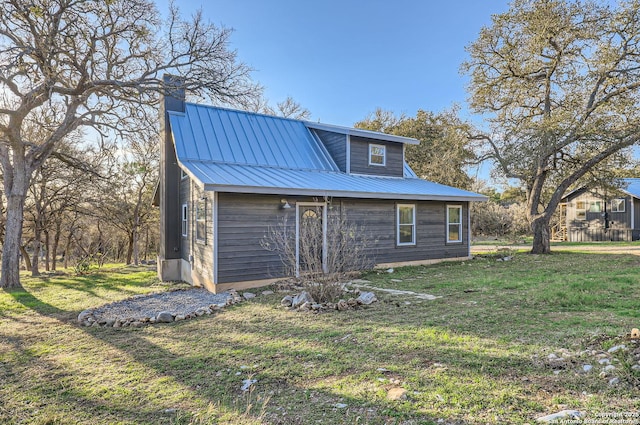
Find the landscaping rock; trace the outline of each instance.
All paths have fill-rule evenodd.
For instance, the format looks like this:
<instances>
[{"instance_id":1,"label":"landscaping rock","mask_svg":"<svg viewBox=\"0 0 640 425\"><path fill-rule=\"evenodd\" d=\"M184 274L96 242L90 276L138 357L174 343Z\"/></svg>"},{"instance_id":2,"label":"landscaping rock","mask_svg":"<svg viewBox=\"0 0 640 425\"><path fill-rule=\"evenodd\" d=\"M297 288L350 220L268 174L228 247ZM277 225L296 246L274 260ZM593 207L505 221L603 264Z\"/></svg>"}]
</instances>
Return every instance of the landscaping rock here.
<instances>
[{"instance_id":1,"label":"landscaping rock","mask_svg":"<svg viewBox=\"0 0 640 425\"><path fill-rule=\"evenodd\" d=\"M590 372L593 368L593 366L591 365L586 364L584 365L583 366L583 371L586 372Z\"/></svg>"},{"instance_id":2,"label":"landscaping rock","mask_svg":"<svg viewBox=\"0 0 640 425\"><path fill-rule=\"evenodd\" d=\"M79 314L77 319L79 323L84 324L84 322L88 321L89 318L92 317L92 311L90 310L84 310Z\"/></svg>"},{"instance_id":3,"label":"landscaping rock","mask_svg":"<svg viewBox=\"0 0 640 425\"><path fill-rule=\"evenodd\" d=\"M336 305L336 309L339 311L344 311L349 309L349 306L345 300L342 299L338 301L338 302Z\"/></svg>"},{"instance_id":4,"label":"landscaping rock","mask_svg":"<svg viewBox=\"0 0 640 425\"><path fill-rule=\"evenodd\" d=\"M607 352L611 354L615 353L622 350L623 351L627 349L627 348L624 344L620 344L610 348Z\"/></svg>"},{"instance_id":5,"label":"landscaping rock","mask_svg":"<svg viewBox=\"0 0 640 425\"><path fill-rule=\"evenodd\" d=\"M257 380L253 379L245 379L244 381L243 379L243 384L241 388L241 391L245 392L249 390L251 386L257 382Z\"/></svg>"},{"instance_id":6,"label":"landscaping rock","mask_svg":"<svg viewBox=\"0 0 640 425\"><path fill-rule=\"evenodd\" d=\"M171 312L165 311L161 311L163 312L158 313L156 317L156 322L161 323L169 323L174 321L174 317Z\"/></svg>"},{"instance_id":7,"label":"landscaping rock","mask_svg":"<svg viewBox=\"0 0 640 425\"><path fill-rule=\"evenodd\" d=\"M394 401L399 400L405 400L406 398L406 390L400 387L395 387L391 389L390 389L387 394L387 398Z\"/></svg>"},{"instance_id":8,"label":"landscaping rock","mask_svg":"<svg viewBox=\"0 0 640 425\"><path fill-rule=\"evenodd\" d=\"M620 383L620 379L617 377L613 377L615 378L610 379L608 383L610 386L614 386L619 384Z\"/></svg>"},{"instance_id":9,"label":"landscaping rock","mask_svg":"<svg viewBox=\"0 0 640 425\"><path fill-rule=\"evenodd\" d=\"M285 307L292 307L293 302L293 298L291 295L287 295L281 300L280 304Z\"/></svg>"},{"instance_id":10,"label":"landscaping rock","mask_svg":"<svg viewBox=\"0 0 640 425\"><path fill-rule=\"evenodd\" d=\"M394 269L392 268L390 268L386 270L386 272L392 274L390 273L394 273Z\"/></svg>"},{"instance_id":11,"label":"landscaping rock","mask_svg":"<svg viewBox=\"0 0 640 425\"><path fill-rule=\"evenodd\" d=\"M361 292L356 301L360 304L365 305L369 305L378 300L373 292Z\"/></svg>"},{"instance_id":12,"label":"landscaping rock","mask_svg":"<svg viewBox=\"0 0 640 425\"><path fill-rule=\"evenodd\" d=\"M256 297L256 294L254 293L249 292L245 292L244 291L243 296L245 300L249 300L252 299Z\"/></svg>"},{"instance_id":13,"label":"landscaping rock","mask_svg":"<svg viewBox=\"0 0 640 425\"><path fill-rule=\"evenodd\" d=\"M307 302L311 304L315 302L309 293L305 291L304 291L294 297L293 296L291 308L292 307L297 308Z\"/></svg>"},{"instance_id":14,"label":"landscaping rock","mask_svg":"<svg viewBox=\"0 0 640 425\"><path fill-rule=\"evenodd\" d=\"M273 295L274 293L275 292L270 290L266 290L261 292L261 295L265 296L269 295Z\"/></svg>"},{"instance_id":15,"label":"landscaping rock","mask_svg":"<svg viewBox=\"0 0 640 425\"><path fill-rule=\"evenodd\" d=\"M576 410L564 410L559 412L541 417L536 419L538 422L551 423L558 423L558 420L563 419L579 419L582 415L582 413Z\"/></svg>"}]
</instances>

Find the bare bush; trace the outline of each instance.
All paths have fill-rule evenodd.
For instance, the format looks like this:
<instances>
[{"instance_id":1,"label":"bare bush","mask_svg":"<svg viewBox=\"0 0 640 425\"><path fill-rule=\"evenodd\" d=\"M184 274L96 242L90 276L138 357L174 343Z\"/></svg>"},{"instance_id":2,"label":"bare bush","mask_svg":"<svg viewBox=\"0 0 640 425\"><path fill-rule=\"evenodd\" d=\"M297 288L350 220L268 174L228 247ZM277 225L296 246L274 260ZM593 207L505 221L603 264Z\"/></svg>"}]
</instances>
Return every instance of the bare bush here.
<instances>
[{"instance_id":1,"label":"bare bush","mask_svg":"<svg viewBox=\"0 0 640 425\"><path fill-rule=\"evenodd\" d=\"M296 221L287 215L276 226L270 227L268 233L260 243L267 250L278 253L287 274L300 279L306 290L316 302L329 302L338 300L343 293L343 282L347 273L369 269L373 266L373 260L366 255L366 249L370 245L364 227L349 222L339 209L329 207L325 214L324 207L312 207L305 210L300 217L297 228L298 238L296 239Z\"/></svg>"}]
</instances>

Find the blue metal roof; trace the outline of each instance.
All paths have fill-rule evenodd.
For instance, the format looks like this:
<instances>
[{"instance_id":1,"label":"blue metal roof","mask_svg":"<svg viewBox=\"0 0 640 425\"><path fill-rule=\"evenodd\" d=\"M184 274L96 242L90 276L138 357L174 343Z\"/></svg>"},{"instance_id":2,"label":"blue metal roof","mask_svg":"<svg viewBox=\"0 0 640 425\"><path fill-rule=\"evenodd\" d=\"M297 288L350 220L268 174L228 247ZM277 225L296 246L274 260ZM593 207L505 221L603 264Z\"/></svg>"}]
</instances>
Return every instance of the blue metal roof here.
<instances>
[{"instance_id":1,"label":"blue metal roof","mask_svg":"<svg viewBox=\"0 0 640 425\"><path fill-rule=\"evenodd\" d=\"M206 161L186 161L181 163L195 179L203 183L205 189L226 192L251 193L264 193L286 195L298 195L367 198L428 200L484 201L485 196L416 178L382 177L362 175L351 175L341 172L291 169L218 163Z\"/></svg>"},{"instance_id":2,"label":"blue metal roof","mask_svg":"<svg viewBox=\"0 0 640 425\"><path fill-rule=\"evenodd\" d=\"M627 186L622 188L623 191L632 196L640 199L640 179L636 178L624 178L626 179L622 179L625 184L627 184Z\"/></svg>"},{"instance_id":3,"label":"blue metal roof","mask_svg":"<svg viewBox=\"0 0 640 425\"><path fill-rule=\"evenodd\" d=\"M178 158L250 165L256 165L319 170L339 170L322 144L314 139L302 121L274 117L265 115L227 109L204 106L187 103L184 113L169 111L170 122Z\"/></svg>"},{"instance_id":4,"label":"blue metal roof","mask_svg":"<svg viewBox=\"0 0 640 425\"><path fill-rule=\"evenodd\" d=\"M297 195L397 199L434 200L485 201L486 197L474 193L419 179L405 162L404 169L404 178L352 175L340 171L322 143L313 136L303 121L214 107L186 103L185 113L169 112L169 118L179 164L192 177L208 190L243 193L264 193L284 195ZM378 133L368 132L369 138Z\"/></svg>"}]
</instances>

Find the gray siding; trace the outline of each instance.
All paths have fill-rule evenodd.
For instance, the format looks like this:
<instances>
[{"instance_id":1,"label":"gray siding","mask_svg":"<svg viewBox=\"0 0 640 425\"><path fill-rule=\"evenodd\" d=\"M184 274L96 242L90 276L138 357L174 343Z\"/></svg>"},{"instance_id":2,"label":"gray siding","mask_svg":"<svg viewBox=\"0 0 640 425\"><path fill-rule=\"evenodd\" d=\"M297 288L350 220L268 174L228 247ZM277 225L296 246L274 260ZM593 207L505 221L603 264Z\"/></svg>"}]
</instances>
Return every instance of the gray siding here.
<instances>
[{"instance_id":1,"label":"gray siding","mask_svg":"<svg viewBox=\"0 0 640 425\"><path fill-rule=\"evenodd\" d=\"M190 236L193 225L193 219L192 214L193 206L191 202L190 180L188 177L180 180L180 206L187 204L188 213L187 224L187 237L181 236L181 258L187 261L189 260L189 256L191 252L190 246L192 241ZM180 211L178 227L181 229L182 209Z\"/></svg>"},{"instance_id":2,"label":"gray siding","mask_svg":"<svg viewBox=\"0 0 640 425\"><path fill-rule=\"evenodd\" d=\"M346 135L322 130L312 130L319 138L329 152L340 171L346 172L347 168L346 164L347 158L346 150L347 144L347 139Z\"/></svg>"},{"instance_id":3,"label":"gray siding","mask_svg":"<svg viewBox=\"0 0 640 425\"><path fill-rule=\"evenodd\" d=\"M192 200L190 204L191 209L190 218L190 227L189 234L192 241L191 246L191 250L193 257L192 270L203 279L213 281L214 271L213 251L214 237L213 220L214 198L214 193L204 191L196 185L192 185ZM206 197L206 233L204 241L196 239L196 204L201 197Z\"/></svg>"},{"instance_id":4,"label":"gray siding","mask_svg":"<svg viewBox=\"0 0 640 425\"><path fill-rule=\"evenodd\" d=\"M181 243L180 247L182 259L190 263L190 266L198 282L209 281L213 281L214 264L213 255L214 230L213 225L214 192L206 192L192 182L188 177L180 181L180 206L186 202L188 210L187 229L187 237L181 236ZM206 197L206 236L204 240L196 240L196 204L202 197ZM176 224L181 235L181 220L178 220ZM181 219L181 210L179 216L179 219Z\"/></svg>"},{"instance_id":5,"label":"gray siding","mask_svg":"<svg viewBox=\"0 0 640 425\"><path fill-rule=\"evenodd\" d=\"M468 255L468 203L461 203L450 204L463 206L463 242L446 244L446 203L442 202L420 201L415 202L405 201L398 202L383 200L342 200L342 209L350 222L354 222L363 227L367 239L372 247L366 250L375 263L388 263L464 257ZM396 246L396 207L398 203L416 205L416 245L408 246Z\"/></svg>"},{"instance_id":6,"label":"gray siding","mask_svg":"<svg viewBox=\"0 0 640 425\"><path fill-rule=\"evenodd\" d=\"M286 197L292 208L286 210L280 209L280 196L218 193L218 283L226 283L284 277L284 267L277 253L266 250L261 244L271 228L282 225L283 218L287 216L287 225L295 233L295 203L313 201L309 198ZM446 203L425 201L413 202L402 201L402 203L416 203L416 246L396 246L396 201L389 200L333 199L330 205L331 213L343 213L348 221L362 227L369 247L366 251L372 263L388 263L462 257L468 256L468 203L451 203L463 206L463 243L446 244Z\"/></svg>"},{"instance_id":7,"label":"gray siding","mask_svg":"<svg viewBox=\"0 0 640 425\"><path fill-rule=\"evenodd\" d=\"M295 232L295 208L284 210L280 208L280 196L219 193L218 198L218 266L217 283L224 283L268 279L284 276L284 267L277 253L269 251L262 246L261 242L268 234L270 227L277 227L286 216L288 223L292 223L294 227L292 231ZM293 200L287 196L289 203L293 206Z\"/></svg>"},{"instance_id":8,"label":"gray siding","mask_svg":"<svg viewBox=\"0 0 640 425\"><path fill-rule=\"evenodd\" d=\"M350 169L351 173L362 174L403 177L403 172L404 159L403 152L403 144L356 137L350 137ZM385 145L386 149L386 162L385 166L373 165L369 165L369 144Z\"/></svg>"},{"instance_id":9,"label":"gray siding","mask_svg":"<svg viewBox=\"0 0 640 425\"><path fill-rule=\"evenodd\" d=\"M625 212L611 212L611 207L610 198L607 202L602 198L586 191L568 199L567 205L567 227L570 229L605 229L605 220L603 215L605 206L608 213L609 225L610 229L627 229L631 228L631 197L625 197ZM586 219L579 219L576 212L578 202L585 202L586 209ZM590 204L595 201L600 201L602 205L602 212L590 211Z\"/></svg>"}]
</instances>

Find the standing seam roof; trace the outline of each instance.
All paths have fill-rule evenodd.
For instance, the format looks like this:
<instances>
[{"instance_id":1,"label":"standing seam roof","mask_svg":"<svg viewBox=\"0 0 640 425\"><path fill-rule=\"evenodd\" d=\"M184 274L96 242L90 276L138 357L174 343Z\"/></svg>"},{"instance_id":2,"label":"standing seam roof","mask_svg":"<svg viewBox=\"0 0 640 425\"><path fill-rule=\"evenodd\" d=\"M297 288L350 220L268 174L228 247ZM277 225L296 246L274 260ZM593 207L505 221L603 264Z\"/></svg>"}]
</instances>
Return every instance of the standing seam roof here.
<instances>
[{"instance_id":1,"label":"standing seam roof","mask_svg":"<svg viewBox=\"0 0 640 425\"><path fill-rule=\"evenodd\" d=\"M485 201L486 197L474 193L419 179L408 165L404 163L404 177L390 177L355 175L341 172L320 140L312 134L305 122L301 121L215 107L204 106L186 103L184 113L169 111L169 119L179 164L208 190L217 190L250 193L296 194L316 196L337 196L400 199L427 199L472 201Z\"/></svg>"}]
</instances>

